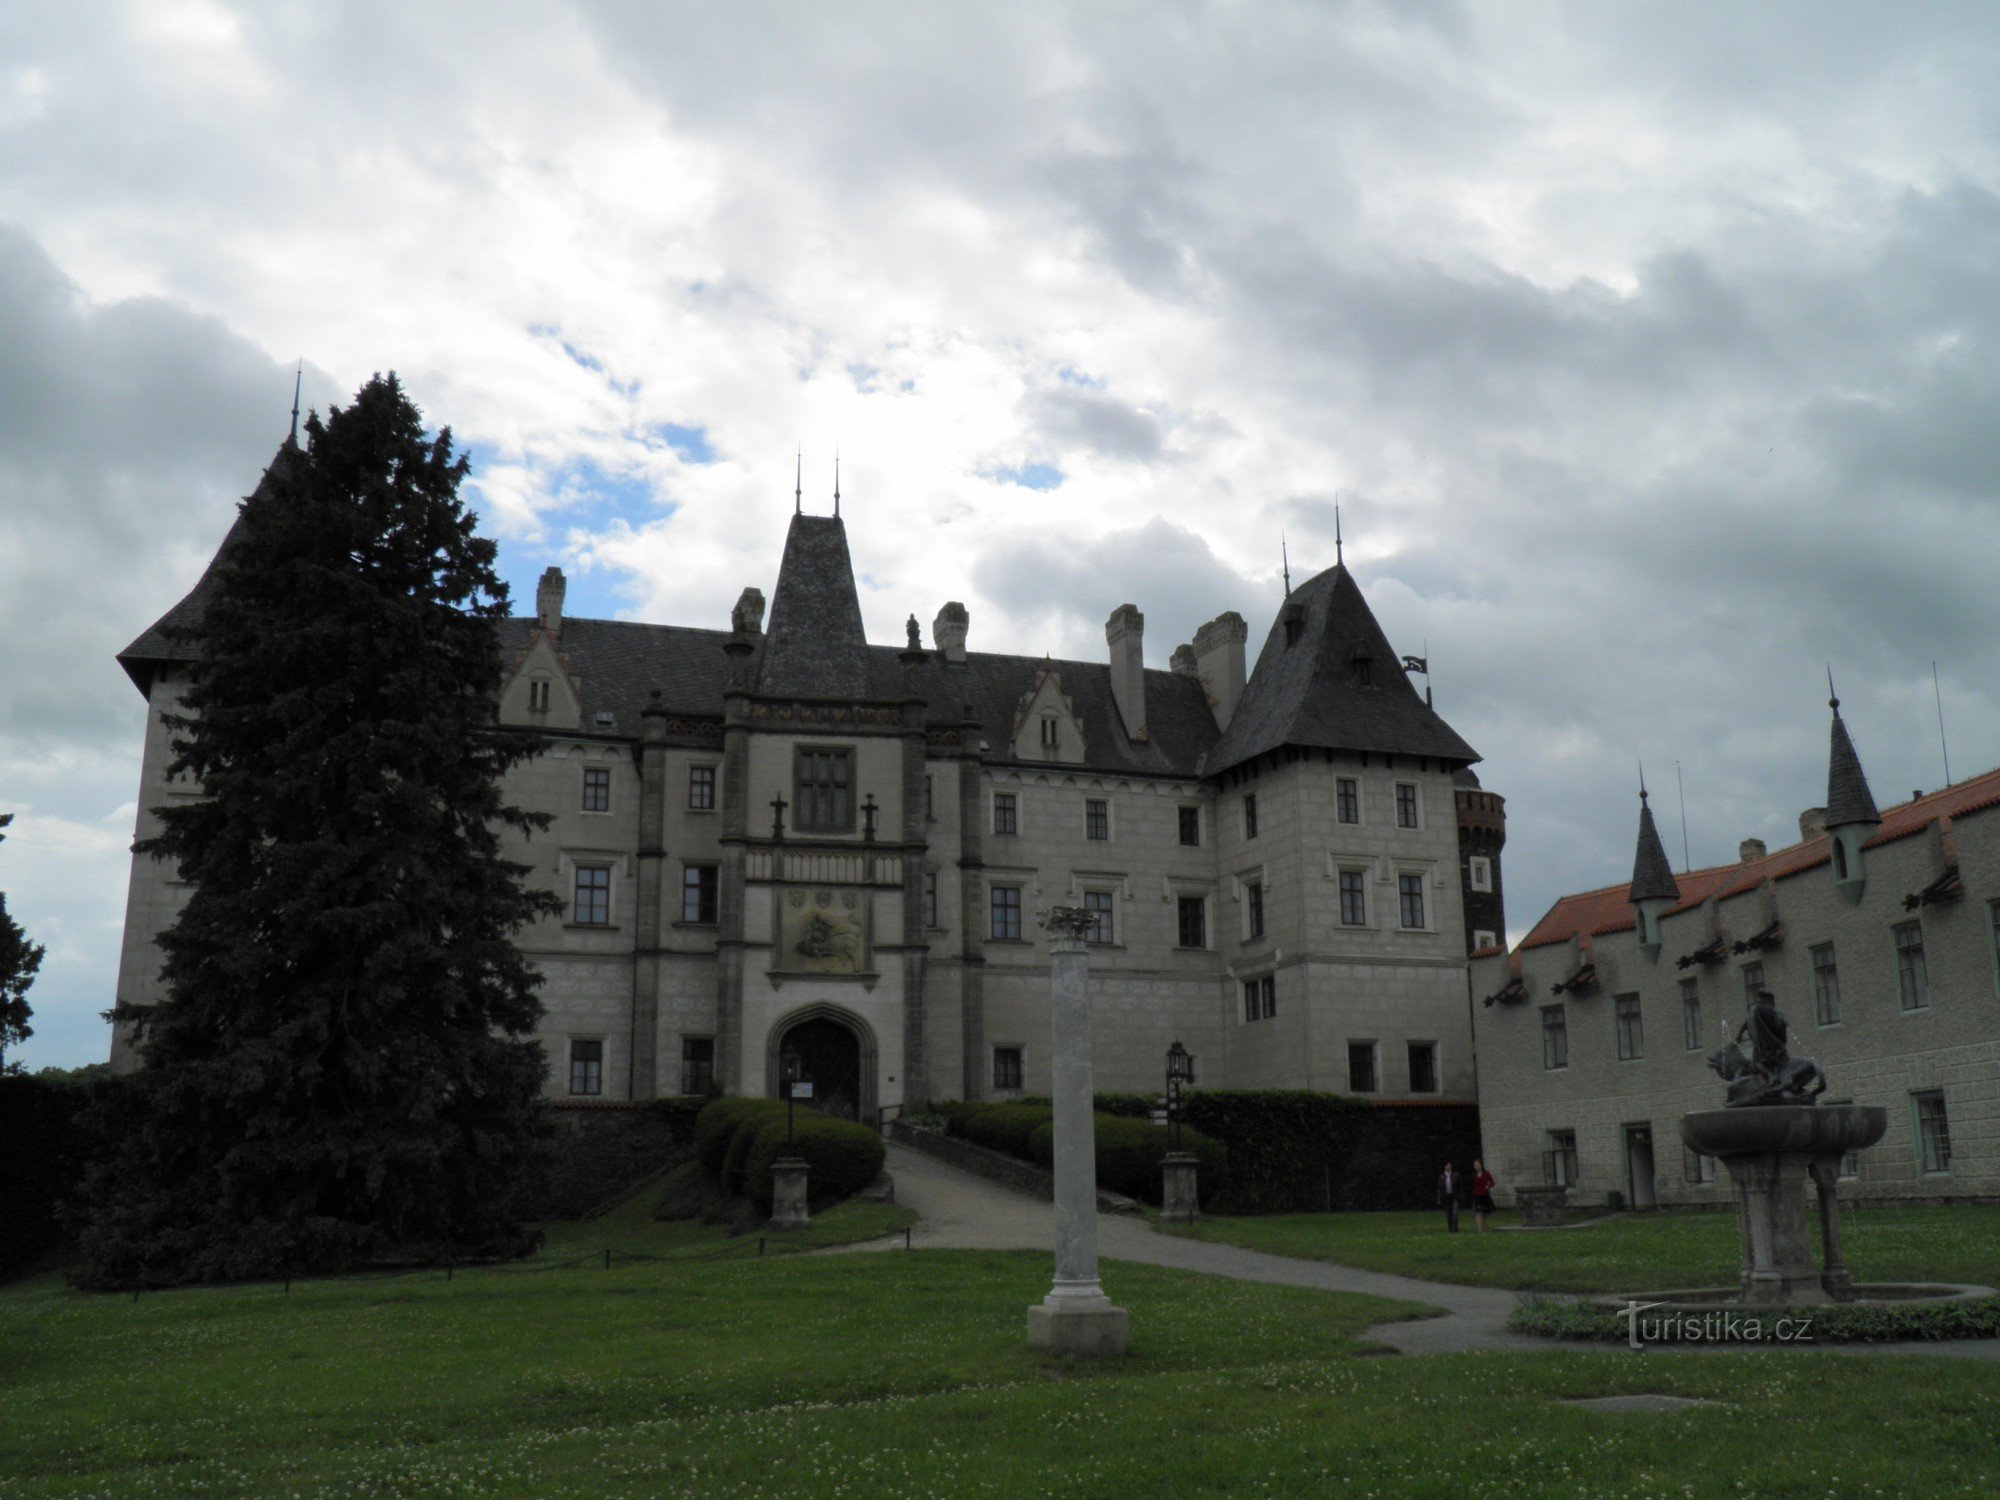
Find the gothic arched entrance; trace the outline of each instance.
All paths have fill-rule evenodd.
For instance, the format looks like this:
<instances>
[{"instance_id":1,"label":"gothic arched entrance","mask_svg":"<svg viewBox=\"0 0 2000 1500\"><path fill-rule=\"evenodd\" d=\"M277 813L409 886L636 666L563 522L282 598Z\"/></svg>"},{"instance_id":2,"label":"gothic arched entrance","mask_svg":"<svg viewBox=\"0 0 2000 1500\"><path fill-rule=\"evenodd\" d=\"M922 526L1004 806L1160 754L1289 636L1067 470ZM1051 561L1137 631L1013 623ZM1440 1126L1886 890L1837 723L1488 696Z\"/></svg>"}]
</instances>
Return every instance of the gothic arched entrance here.
<instances>
[{"instance_id":1,"label":"gothic arched entrance","mask_svg":"<svg viewBox=\"0 0 2000 1500\"><path fill-rule=\"evenodd\" d=\"M772 1095L781 1096L777 1060L787 1049L799 1052L802 1077L813 1084L813 1105L824 1113L842 1119L872 1122L875 1112L875 1053L872 1039L857 1020L829 1006L815 1006L774 1029L768 1062Z\"/></svg>"}]
</instances>

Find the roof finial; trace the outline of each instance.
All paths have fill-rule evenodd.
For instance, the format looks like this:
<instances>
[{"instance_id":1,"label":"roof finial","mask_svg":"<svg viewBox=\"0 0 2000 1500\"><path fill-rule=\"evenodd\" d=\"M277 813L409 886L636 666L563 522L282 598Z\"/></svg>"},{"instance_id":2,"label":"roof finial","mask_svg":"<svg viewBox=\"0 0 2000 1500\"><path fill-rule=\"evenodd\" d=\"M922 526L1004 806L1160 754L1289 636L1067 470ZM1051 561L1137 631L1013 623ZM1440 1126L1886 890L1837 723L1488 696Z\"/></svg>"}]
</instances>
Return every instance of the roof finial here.
<instances>
[{"instance_id":1,"label":"roof finial","mask_svg":"<svg viewBox=\"0 0 2000 1500\"><path fill-rule=\"evenodd\" d=\"M1834 686L1830 663L1826 666L1829 686L1829 705L1837 717L1840 704Z\"/></svg>"},{"instance_id":2,"label":"roof finial","mask_svg":"<svg viewBox=\"0 0 2000 1500\"><path fill-rule=\"evenodd\" d=\"M1336 533L1336 560L1337 566L1343 565L1343 551L1341 535L1340 510L1337 490L1335 505Z\"/></svg>"},{"instance_id":3,"label":"roof finial","mask_svg":"<svg viewBox=\"0 0 2000 1500\"><path fill-rule=\"evenodd\" d=\"M1641 804L1646 802L1648 798L1648 793L1645 782L1643 767L1643 759L1641 758L1638 763Z\"/></svg>"},{"instance_id":4,"label":"roof finial","mask_svg":"<svg viewBox=\"0 0 2000 1500\"><path fill-rule=\"evenodd\" d=\"M802 515L802 443L795 453L795 515Z\"/></svg>"},{"instance_id":5,"label":"roof finial","mask_svg":"<svg viewBox=\"0 0 2000 1500\"><path fill-rule=\"evenodd\" d=\"M840 487L840 459L838 450L836 447L835 462L834 489L833 493L835 518L839 518L841 494Z\"/></svg>"},{"instance_id":6,"label":"roof finial","mask_svg":"<svg viewBox=\"0 0 2000 1500\"><path fill-rule=\"evenodd\" d=\"M1284 532L1281 528L1281 557L1283 561L1284 592L1287 599L1291 591L1287 544Z\"/></svg>"},{"instance_id":7,"label":"roof finial","mask_svg":"<svg viewBox=\"0 0 2000 1500\"><path fill-rule=\"evenodd\" d=\"M291 431L290 440L293 445L297 443L300 408L300 394L302 387L302 359L299 359L295 376L295 387L294 402L291 412Z\"/></svg>"}]
</instances>

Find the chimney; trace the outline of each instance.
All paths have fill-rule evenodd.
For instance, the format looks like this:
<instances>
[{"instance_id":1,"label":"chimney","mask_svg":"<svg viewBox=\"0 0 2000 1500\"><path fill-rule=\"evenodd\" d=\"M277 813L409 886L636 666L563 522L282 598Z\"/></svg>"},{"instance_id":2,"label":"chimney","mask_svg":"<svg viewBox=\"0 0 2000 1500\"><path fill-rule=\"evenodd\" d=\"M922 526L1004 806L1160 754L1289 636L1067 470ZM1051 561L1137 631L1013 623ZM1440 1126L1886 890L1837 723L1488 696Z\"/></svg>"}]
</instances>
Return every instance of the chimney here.
<instances>
[{"instance_id":1,"label":"chimney","mask_svg":"<svg viewBox=\"0 0 2000 1500\"><path fill-rule=\"evenodd\" d=\"M934 647L942 652L947 662L963 664L966 659L966 643L969 627L969 615L965 605L957 601L949 601L942 607L933 621L932 634Z\"/></svg>"},{"instance_id":2,"label":"chimney","mask_svg":"<svg viewBox=\"0 0 2000 1500\"><path fill-rule=\"evenodd\" d=\"M1799 827L1802 840L1810 840L1824 835L1826 831L1827 809L1823 806L1805 809L1799 816Z\"/></svg>"},{"instance_id":3,"label":"chimney","mask_svg":"<svg viewBox=\"0 0 2000 1500\"><path fill-rule=\"evenodd\" d=\"M1113 611L1106 624L1106 637L1109 648L1112 693L1129 738L1143 742L1147 737L1144 673L1142 651L1144 616L1132 603L1125 603Z\"/></svg>"},{"instance_id":4,"label":"chimney","mask_svg":"<svg viewBox=\"0 0 2000 1500\"><path fill-rule=\"evenodd\" d=\"M1245 646L1247 639L1247 624L1239 613L1227 611L1197 630L1193 646L1198 674L1205 687L1219 728L1227 727L1242 696L1245 684Z\"/></svg>"},{"instance_id":5,"label":"chimney","mask_svg":"<svg viewBox=\"0 0 2000 1500\"><path fill-rule=\"evenodd\" d=\"M562 612L566 589L566 580L560 569L550 566L543 572L536 591L536 611L538 627L552 637L559 637L562 623Z\"/></svg>"},{"instance_id":6,"label":"chimney","mask_svg":"<svg viewBox=\"0 0 2000 1500\"><path fill-rule=\"evenodd\" d=\"M766 600L760 589L753 586L744 588L731 612L731 627L733 632L745 635L756 635L761 633Z\"/></svg>"},{"instance_id":7,"label":"chimney","mask_svg":"<svg viewBox=\"0 0 2000 1500\"><path fill-rule=\"evenodd\" d=\"M1184 644L1177 647L1172 654L1170 661L1170 669L1174 675L1199 679L1200 673L1196 655L1191 645Z\"/></svg>"},{"instance_id":8,"label":"chimney","mask_svg":"<svg viewBox=\"0 0 2000 1500\"><path fill-rule=\"evenodd\" d=\"M1741 862L1747 864L1763 859L1768 854L1765 840L1754 838L1742 840L1739 846L1739 857Z\"/></svg>"}]
</instances>

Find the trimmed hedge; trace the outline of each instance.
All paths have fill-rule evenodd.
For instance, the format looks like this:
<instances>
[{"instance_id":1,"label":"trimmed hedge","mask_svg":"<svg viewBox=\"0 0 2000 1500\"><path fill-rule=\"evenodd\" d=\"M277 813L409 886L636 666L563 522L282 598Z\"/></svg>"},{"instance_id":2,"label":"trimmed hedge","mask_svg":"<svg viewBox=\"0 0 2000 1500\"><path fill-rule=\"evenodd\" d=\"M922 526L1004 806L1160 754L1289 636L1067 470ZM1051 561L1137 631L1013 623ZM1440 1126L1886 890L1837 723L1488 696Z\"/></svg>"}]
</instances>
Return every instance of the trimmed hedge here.
<instances>
[{"instance_id":1,"label":"trimmed hedge","mask_svg":"<svg viewBox=\"0 0 2000 1500\"><path fill-rule=\"evenodd\" d=\"M1098 1187L1157 1205L1163 1196L1162 1163L1170 1147L1170 1130L1145 1120L1101 1112L1094 1113L1094 1141ZM1202 1204L1226 1190L1229 1170L1228 1152L1219 1142L1184 1126L1182 1130L1182 1150L1198 1157L1197 1186ZM1053 1120L1038 1127L1030 1137L1031 1159L1046 1169L1053 1167Z\"/></svg>"},{"instance_id":2,"label":"trimmed hedge","mask_svg":"<svg viewBox=\"0 0 2000 1500\"><path fill-rule=\"evenodd\" d=\"M80 1174L87 1149L84 1111L94 1098L119 1087L119 1080L51 1080L30 1075L0 1073L0 1146L4 1146L8 1164L4 1201L0 1203L0 1281L26 1273L55 1255L69 1239L59 1215L61 1203Z\"/></svg>"},{"instance_id":3,"label":"trimmed hedge","mask_svg":"<svg viewBox=\"0 0 2000 1500\"><path fill-rule=\"evenodd\" d=\"M1298 1090L1192 1091L1184 1099L1185 1122L1227 1146L1232 1174L1228 1193L1218 1201L1218 1211L1240 1214L1276 1213L1337 1207L1343 1195L1335 1190L1335 1178L1345 1176L1346 1157L1368 1123L1369 1106L1344 1096Z\"/></svg>"},{"instance_id":4,"label":"trimmed hedge","mask_svg":"<svg viewBox=\"0 0 2000 1500\"><path fill-rule=\"evenodd\" d=\"M976 1144L1026 1160L1031 1160L1030 1139L1035 1131L1052 1120L1053 1112L1049 1104L1022 1101L995 1105L973 1112L963 1120L959 1133Z\"/></svg>"},{"instance_id":5,"label":"trimmed hedge","mask_svg":"<svg viewBox=\"0 0 2000 1500\"><path fill-rule=\"evenodd\" d=\"M701 1110L695 1129L697 1160L727 1193L745 1195L768 1210L771 1199L770 1164L786 1150L788 1108L779 1100L731 1098L714 1101ZM880 1135L866 1126L830 1118L808 1108L796 1110L794 1127L797 1153L809 1163L809 1200L814 1208L830 1205L868 1186L882 1169L886 1150Z\"/></svg>"},{"instance_id":6,"label":"trimmed hedge","mask_svg":"<svg viewBox=\"0 0 2000 1500\"><path fill-rule=\"evenodd\" d=\"M1802 1307L1743 1307L1730 1309L1727 1316L1706 1321L1699 1311L1686 1312L1686 1321L1707 1331L1713 1327L1721 1337L1688 1342L1723 1342L1751 1347L1779 1347L1764 1331L1780 1319L1811 1322L1809 1343L1853 1343L1951 1340L2000 1337L2000 1296L1949 1302L1893 1302L1867 1305L1827 1304ZM1628 1318L1619 1310L1591 1301L1547 1296L1526 1296L1507 1318L1509 1330L1556 1339L1624 1344L1629 1336ZM1757 1324L1761 1333L1754 1339L1729 1334L1731 1317L1740 1325ZM1651 1316L1665 1322L1674 1311L1673 1304L1652 1304Z\"/></svg>"}]
</instances>

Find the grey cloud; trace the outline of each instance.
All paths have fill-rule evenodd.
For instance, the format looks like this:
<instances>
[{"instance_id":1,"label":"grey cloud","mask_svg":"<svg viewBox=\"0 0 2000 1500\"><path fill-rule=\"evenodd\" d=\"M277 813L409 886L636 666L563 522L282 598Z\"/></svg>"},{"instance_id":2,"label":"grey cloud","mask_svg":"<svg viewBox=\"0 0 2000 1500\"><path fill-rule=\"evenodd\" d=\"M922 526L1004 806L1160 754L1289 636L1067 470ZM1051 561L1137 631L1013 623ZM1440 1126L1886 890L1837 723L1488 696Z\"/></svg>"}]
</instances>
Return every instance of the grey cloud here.
<instances>
[{"instance_id":1,"label":"grey cloud","mask_svg":"<svg viewBox=\"0 0 2000 1500\"><path fill-rule=\"evenodd\" d=\"M1045 444L1053 444L1057 452L1079 446L1109 458L1146 461L1159 457L1162 444L1161 424L1153 414L1089 390L1060 388L1035 392L1023 400L1024 413Z\"/></svg>"}]
</instances>

